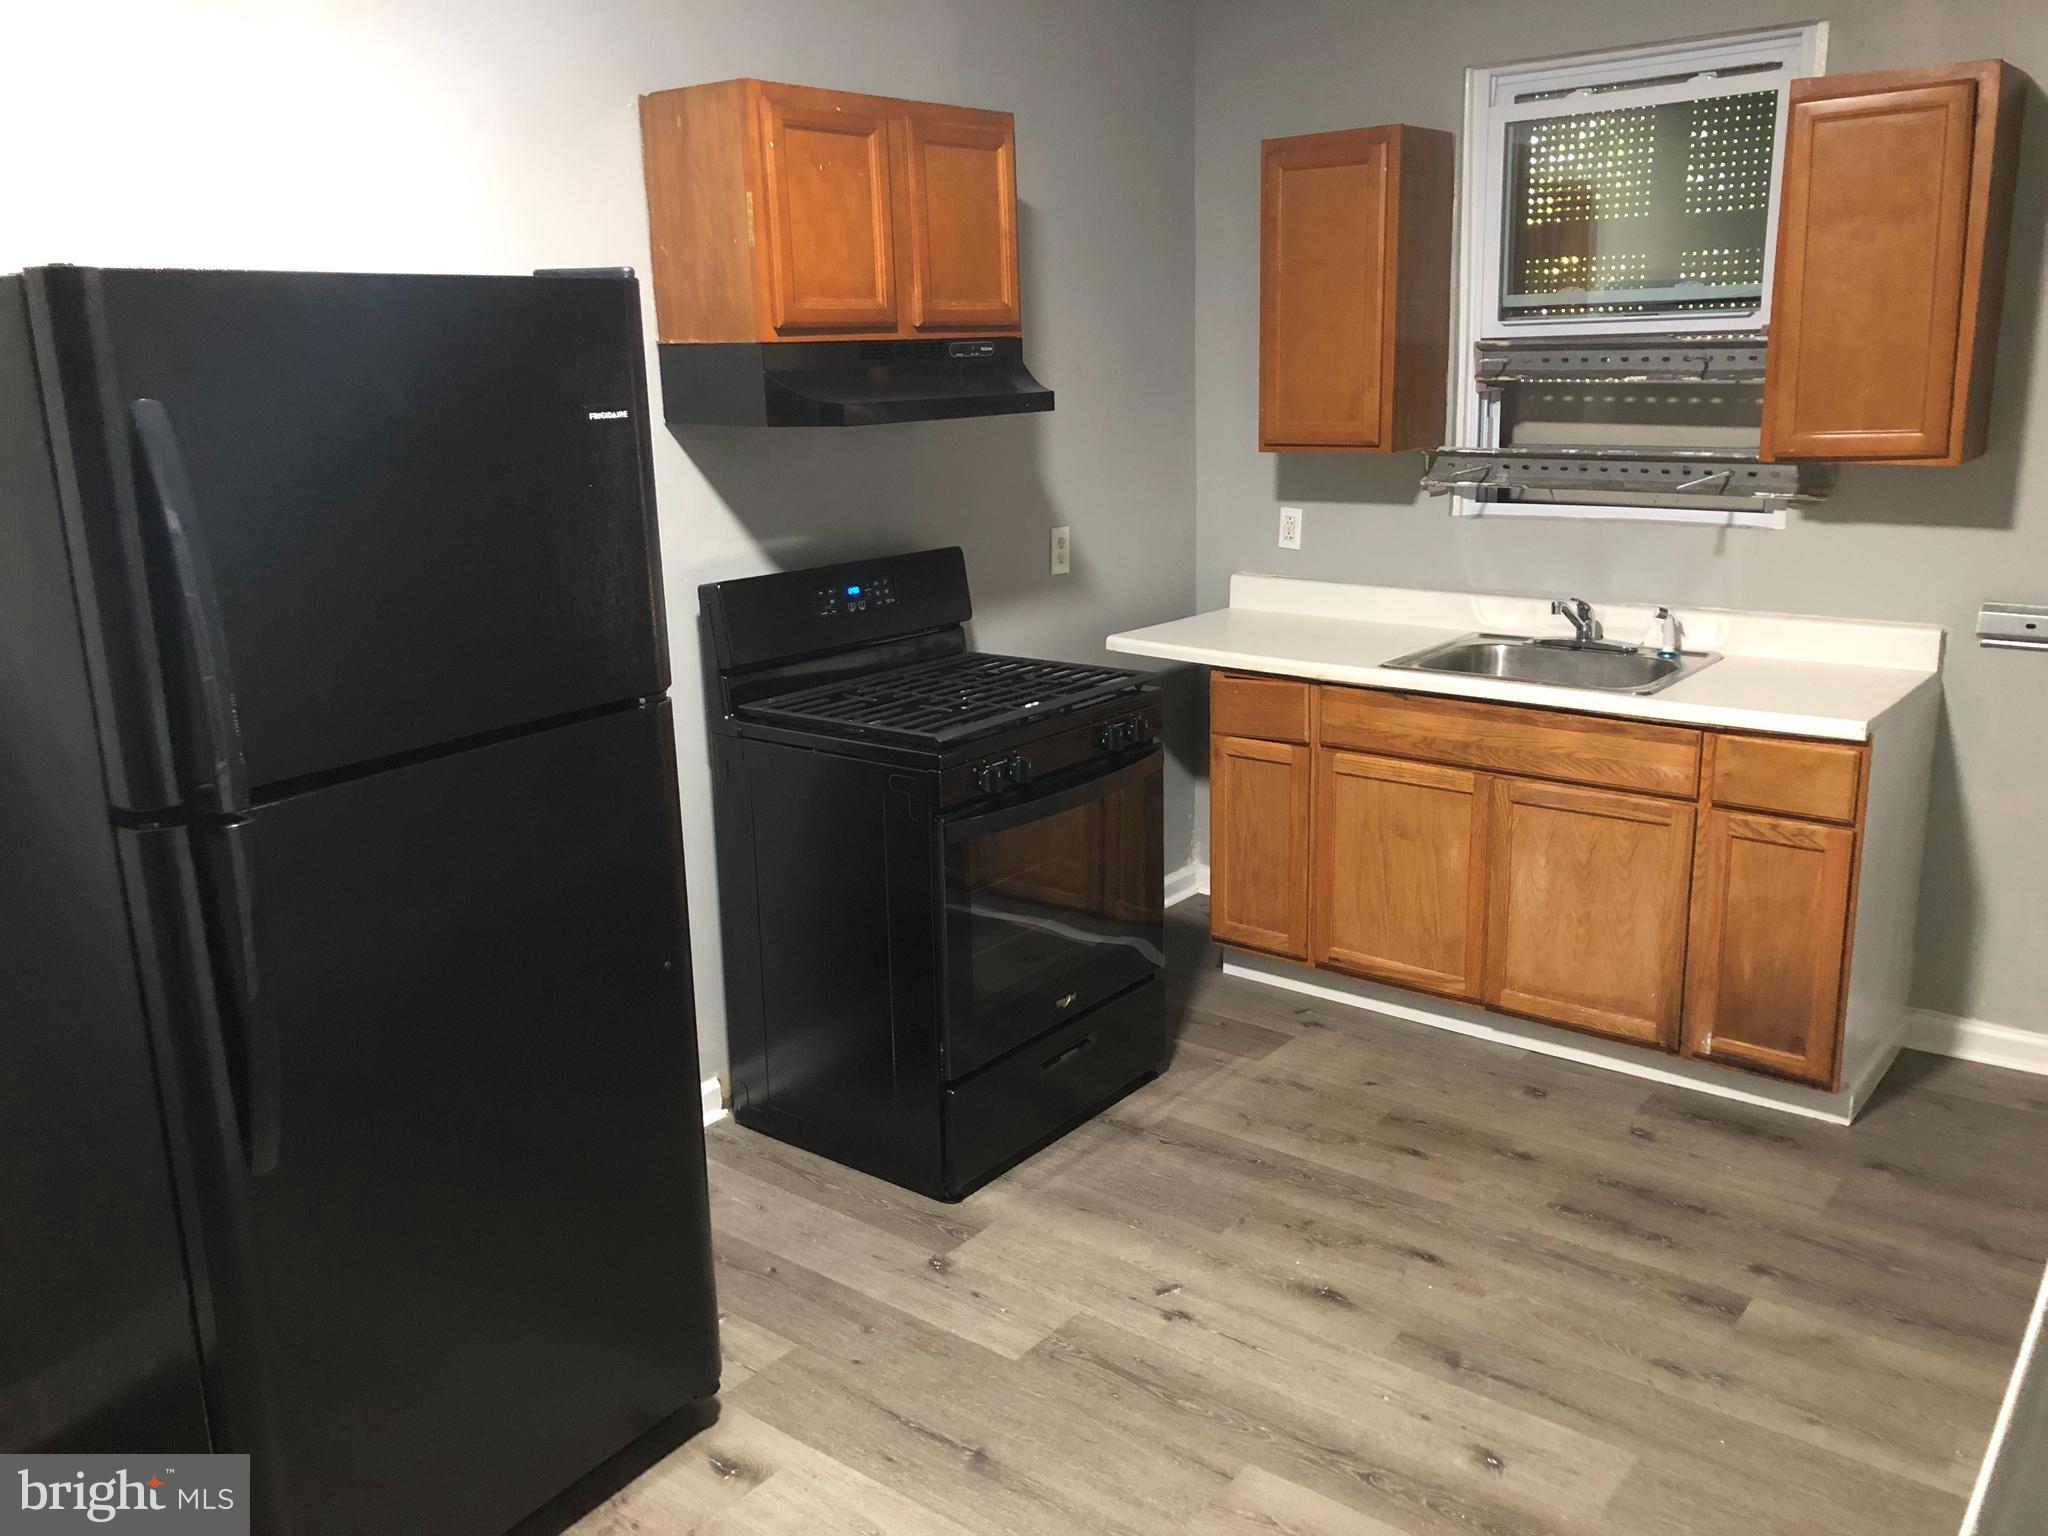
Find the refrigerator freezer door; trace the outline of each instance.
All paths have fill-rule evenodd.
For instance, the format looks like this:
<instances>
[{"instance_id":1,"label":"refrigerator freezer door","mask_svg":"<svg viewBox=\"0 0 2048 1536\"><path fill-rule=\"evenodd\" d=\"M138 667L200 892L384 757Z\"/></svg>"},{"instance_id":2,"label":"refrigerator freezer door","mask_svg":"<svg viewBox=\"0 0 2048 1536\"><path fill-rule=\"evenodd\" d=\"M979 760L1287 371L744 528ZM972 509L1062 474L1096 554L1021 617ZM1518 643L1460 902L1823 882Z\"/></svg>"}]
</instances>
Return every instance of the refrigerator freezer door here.
<instances>
[{"instance_id":1,"label":"refrigerator freezer door","mask_svg":"<svg viewBox=\"0 0 2048 1536\"><path fill-rule=\"evenodd\" d=\"M293 1536L385 1536L397 1530L493 1536L675 1410L716 1390L718 1361L669 706L628 709L307 791L261 806L238 828L254 945L233 958L236 900L219 831L195 831L223 997L221 1033L243 1136L220 1136L220 1162L241 1185L240 1274L213 1280L247 1300L249 1353L263 1362L262 1401L230 1400L227 1420L246 1430L280 1530ZM270 1154L251 1158L252 1124L268 1121ZM275 1082L233 1064L275 1055Z\"/></svg>"},{"instance_id":2,"label":"refrigerator freezer door","mask_svg":"<svg viewBox=\"0 0 2048 1536\"><path fill-rule=\"evenodd\" d=\"M166 537L161 477L134 431L134 401L159 401L191 501L181 512L204 555L249 784L257 790L663 691L668 680L658 601L637 284L625 278L515 278L112 270L47 278L60 349L97 357L91 415L109 472L79 479L84 521L97 546L145 553L153 618L126 608L123 622L155 634L162 675L176 678L189 618ZM181 797L193 795L207 753L184 743Z\"/></svg>"}]
</instances>

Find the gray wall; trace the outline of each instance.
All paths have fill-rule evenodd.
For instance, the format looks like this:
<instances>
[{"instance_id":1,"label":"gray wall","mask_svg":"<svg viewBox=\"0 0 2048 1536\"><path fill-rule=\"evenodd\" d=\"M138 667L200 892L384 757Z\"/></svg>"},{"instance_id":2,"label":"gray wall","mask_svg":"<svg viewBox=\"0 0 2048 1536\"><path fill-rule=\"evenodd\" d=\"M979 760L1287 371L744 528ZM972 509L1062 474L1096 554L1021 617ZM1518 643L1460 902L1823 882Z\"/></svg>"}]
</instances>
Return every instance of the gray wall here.
<instances>
[{"instance_id":1,"label":"gray wall","mask_svg":"<svg viewBox=\"0 0 2048 1536\"><path fill-rule=\"evenodd\" d=\"M1101 659L1105 633L1185 613L1193 587L1192 25L1185 0L595 0L521 0L423 5L397 0L257 6L223 0L119 1L28 9L8 24L17 69L0 95L0 139L14 148L0 211L0 272L36 262L498 272L649 261L635 97L650 90L744 74L1015 111L1028 359L1060 400L1051 417L814 433L658 432L656 470L671 629L700 1034L707 1073L724 1066L723 999L695 628L696 586L705 580L944 542L966 546L982 646L1071 659ZM1171 846L1185 850L1192 832L1191 784L1177 761L1167 782ZM1048 576L1049 528L1074 528L1074 574Z\"/></svg>"},{"instance_id":2,"label":"gray wall","mask_svg":"<svg viewBox=\"0 0 2048 1536\"><path fill-rule=\"evenodd\" d=\"M1464 66L1782 22L1799 14L1772 0L1695 0L1647 5L1619 0L1391 1L1370 5L1283 0L1200 0L1196 35L1196 351L1197 607L1222 605L1234 570L1389 584L1510 589L1944 623L1951 635L1921 908L1915 1002L1928 1008L2048 1031L2048 908L2040 883L2048 858L2042 750L2048 746L2048 658L1980 650L1971 641L1977 604L1992 598L2048 601L2048 354L2042 326L2044 185L2048 185L2048 110L2036 89L2029 102L1990 453L1962 469L1846 469L1825 509L1795 514L1786 532L1602 523L1455 520L1415 490L1421 460L1261 455L1256 450L1258 140L1267 137L1396 121L1459 130ZM1835 0L1829 72L1997 56L2048 79L2048 7L2031 0ZM1276 507L1305 507L1303 551L1275 548Z\"/></svg>"},{"instance_id":3,"label":"gray wall","mask_svg":"<svg viewBox=\"0 0 2048 1536\"><path fill-rule=\"evenodd\" d=\"M1455 523L1413 492L1419 463L1258 456L1255 441L1257 140L1272 135L1397 120L1456 129L1464 64L1785 20L1760 0L1641 7L1612 0L1349 4L1274 0L603 0L410 5L397 0L259 7L222 0L110 0L25 11L9 41L34 64L0 93L0 136L19 147L0 206L0 271L39 261L497 271L648 259L633 98L649 89L744 74L1007 108L1017 113L1029 357L1062 402L1050 418L773 436L706 430L656 439L701 1026L707 1070L724 1063L723 1013L694 624L699 581L946 540L967 546L982 645L1080 659L1097 657L1102 634L1219 603L1236 568L1413 584L1504 586L1942 622L1966 634L1978 600L2048 594L2048 389L2040 324L2047 112L2033 102L1991 455L1961 471L1850 470L1832 506L1779 534L1609 525ZM1942 1010L2037 1025L2048 980L2048 909L2036 892L2048 834L2033 787L2048 695L2048 662L1975 650L1953 647L1923 908L1919 1001ZM2033 0L1845 0L1834 11L1834 69L1998 54L2048 75L2048 11ZM1195 679L1177 673L1167 864L1202 851ZM1273 548L1275 505L1307 506L1305 550ZM1075 574L1045 575L1047 528L1075 527Z\"/></svg>"}]
</instances>

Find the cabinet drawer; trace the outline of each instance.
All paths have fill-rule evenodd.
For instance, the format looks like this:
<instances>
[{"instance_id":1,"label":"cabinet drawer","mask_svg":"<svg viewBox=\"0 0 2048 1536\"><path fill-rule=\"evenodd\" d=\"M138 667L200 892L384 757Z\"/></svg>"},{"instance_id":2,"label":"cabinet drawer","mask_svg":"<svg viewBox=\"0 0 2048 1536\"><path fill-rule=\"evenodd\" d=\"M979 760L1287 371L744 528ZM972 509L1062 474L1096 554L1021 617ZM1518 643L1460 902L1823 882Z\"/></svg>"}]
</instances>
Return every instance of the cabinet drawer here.
<instances>
[{"instance_id":1,"label":"cabinet drawer","mask_svg":"<svg viewBox=\"0 0 2048 1536\"><path fill-rule=\"evenodd\" d=\"M947 1185L950 1196L959 1197L1017 1158L1018 1149L1032 1150L1164 1065L1168 1055L1163 984L1154 978L1059 1027L964 1082L944 1090Z\"/></svg>"},{"instance_id":2,"label":"cabinet drawer","mask_svg":"<svg viewBox=\"0 0 2048 1536\"><path fill-rule=\"evenodd\" d=\"M1860 776L1865 749L1852 745L1732 735L1717 736L1712 752L1711 794L1716 805L1846 823L1855 822Z\"/></svg>"},{"instance_id":3,"label":"cabinet drawer","mask_svg":"<svg viewBox=\"0 0 2048 1536\"><path fill-rule=\"evenodd\" d=\"M1686 798L1696 795L1702 734L1695 730L1535 709L1343 687L1322 688L1320 738L1323 745L1518 775Z\"/></svg>"},{"instance_id":4,"label":"cabinet drawer","mask_svg":"<svg viewBox=\"0 0 2048 1536\"><path fill-rule=\"evenodd\" d=\"M1236 675L1219 672L1212 674L1210 724L1211 734L1304 744L1309 741L1310 684L1290 679Z\"/></svg>"}]
</instances>

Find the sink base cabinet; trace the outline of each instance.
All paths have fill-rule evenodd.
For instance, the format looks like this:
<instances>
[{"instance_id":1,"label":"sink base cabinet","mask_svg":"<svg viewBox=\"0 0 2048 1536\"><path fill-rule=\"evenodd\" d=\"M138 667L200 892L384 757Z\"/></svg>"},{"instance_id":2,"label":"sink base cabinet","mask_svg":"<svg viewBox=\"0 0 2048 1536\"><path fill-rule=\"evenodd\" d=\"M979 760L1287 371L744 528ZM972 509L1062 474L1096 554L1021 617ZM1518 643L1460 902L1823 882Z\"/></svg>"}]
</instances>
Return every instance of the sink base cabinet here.
<instances>
[{"instance_id":1,"label":"sink base cabinet","mask_svg":"<svg viewBox=\"0 0 2048 1536\"><path fill-rule=\"evenodd\" d=\"M1454 997L1477 998L1483 957L1488 796L1480 776L1469 771L1364 754L1318 749L1316 765L1311 924L1317 965Z\"/></svg>"},{"instance_id":2,"label":"sink base cabinet","mask_svg":"<svg viewBox=\"0 0 2048 1536\"><path fill-rule=\"evenodd\" d=\"M1825 1089L1839 1090L1868 747L1667 727L1555 711L1217 673L1212 684L1212 721L1235 731L1270 731L1276 739L1218 732L1211 743L1211 927L1217 941L1664 1052Z\"/></svg>"},{"instance_id":3,"label":"sink base cabinet","mask_svg":"<svg viewBox=\"0 0 2048 1536\"><path fill-rule=\"evenodd\" d=\"M1852 897L1855 835L1850 828L1711 809L1702 824L1691 910L1691 941L1685 1028L1686 1054L1828 1086L1835 1083Z\"/></svg>"},{"instance_id":4,"label":"sink base cabinet","mask_svg":"<svg viewBox=\"0 0 2048 1536\"><path fill-rule=\"evenodd\" d=\"M1510 779L1494 781L1493 839L1488 852L1488 959L1484 1000L1492 1007L1616 1038L1674 1050L1679 1043L1694 821L1693 805L1640 796Z\"/></svg>"},{"instance_id":5,"label":"sink base cabinet","mask_svg":"<svg viewBox=\"0 0 2048 1536\"><path fill-rule=\"evenodd\" d=\"M1303 745L1217 735L1212 738L1210 787L1212 884L1211 923L1216 940L1294 958L1307 958L1309 926L1307 860L1310 820L1310 749Z\"/></svg>"}]
</instances>

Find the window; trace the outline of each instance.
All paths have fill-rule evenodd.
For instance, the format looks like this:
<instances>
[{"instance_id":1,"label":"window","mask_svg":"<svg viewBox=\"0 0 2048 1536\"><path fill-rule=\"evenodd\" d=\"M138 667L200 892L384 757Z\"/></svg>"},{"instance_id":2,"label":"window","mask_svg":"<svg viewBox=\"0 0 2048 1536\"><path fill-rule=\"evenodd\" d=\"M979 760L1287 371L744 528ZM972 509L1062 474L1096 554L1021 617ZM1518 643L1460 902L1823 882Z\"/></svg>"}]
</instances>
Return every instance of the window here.
<instances>
[{"instance_id":1,"label":"window","mask_svg":"<svg viewBox=\"0 0 2048 1536\"><path fill-rule=\"evenodd\" d=\"M1505 242L1495 320L1508 328L1520 321L1681 315L1754 321L1762 302L1778 96L1774 90L1745 90L1737 94L1508 120L1505 126L1502 217Z\"/></svg>"},{"instance_id":2,"label":"window","mask_svg":"<svg viewBox=\"0 0 2048 1536\"><path fill-rule=\"evenodd\" d=\"M1461 288L1454 387L1456 444L1480 450L1615 447L1638 453L1661 447L1692 453L1754 454L1761 407L1761 336L1768 310L1787 84L1823 68L1824 23L1468 70L1460 207ZM1547 359L1553 377L1541 388L1501 389L1502 351L1593 340L1619 347L1710 336L1738 355L1746 343L1758 366L1698 379L1579 378ZM1668 497L1649 507L1622 494L1504 492L1459 493L1453 507L1463 513L1654 518L1782 526L1784 513L1711 495Z\"/></svg>"}]
</instances>

